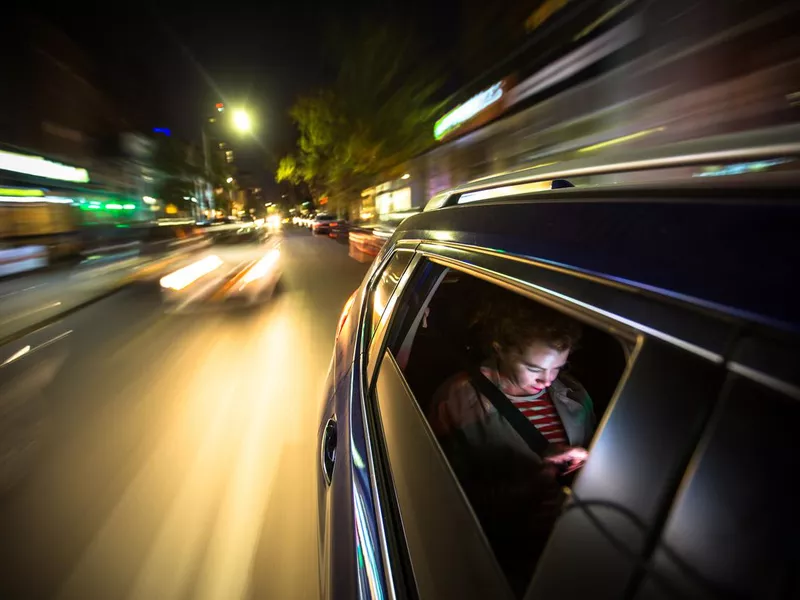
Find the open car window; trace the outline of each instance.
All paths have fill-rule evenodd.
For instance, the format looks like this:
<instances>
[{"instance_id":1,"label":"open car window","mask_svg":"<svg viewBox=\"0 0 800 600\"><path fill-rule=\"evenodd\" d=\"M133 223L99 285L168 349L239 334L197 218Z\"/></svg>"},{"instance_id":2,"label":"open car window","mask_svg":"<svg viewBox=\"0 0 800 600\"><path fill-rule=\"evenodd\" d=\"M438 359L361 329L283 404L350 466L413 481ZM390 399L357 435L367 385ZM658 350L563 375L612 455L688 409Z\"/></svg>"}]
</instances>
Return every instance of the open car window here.
<instances>
[{"instance_id":1,"label":"open car window","mask_svg":"<svg viewBox=\"0 0 800 600\"><path fill-rule=\"evenodd\" d=\"M519 597L523 595L564 502L561 482L554 479L538 487L530 483L538 479L540 461L484 397L470 390L468 373L491 360L489 333L501 326L509 330L534 327L530 314L544 314L581 332L565 364L540 398L510 397L516 406L538 430L556 443L586 448L590 445L598 421L608 406L628 363L629 346L598 327L580 322L489 281L423 259L397 302L386 344L391 360L392 378L399 377L412 400L421 423L458 486L509 585ZM561 404L583 413L577 426ZM521 316L516 325L510 313L511 309Z\"/></svg>"}]
</instances>

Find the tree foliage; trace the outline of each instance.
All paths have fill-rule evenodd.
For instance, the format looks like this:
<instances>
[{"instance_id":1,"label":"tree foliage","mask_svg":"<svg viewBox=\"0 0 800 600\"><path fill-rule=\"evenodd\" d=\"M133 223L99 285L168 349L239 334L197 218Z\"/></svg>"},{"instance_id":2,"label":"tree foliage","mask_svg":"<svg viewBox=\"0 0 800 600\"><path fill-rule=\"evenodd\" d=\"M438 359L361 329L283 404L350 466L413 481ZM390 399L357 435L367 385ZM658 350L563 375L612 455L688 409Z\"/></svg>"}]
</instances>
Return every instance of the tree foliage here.
<instances>
[{"instance_id":1,"label":"tree foliage","mask_svg":"<svg viewBox=\"0 0 800 600\"><path fill-rule=\"evenodd\" d=\"M432 131L434 121L441 114L444 105L439 97L443 78L410 36L393 32L390 28L363 25L357 32L339 31L335 36L340 62L335 83L327 89L299 98L290 111L299 133L296 151L279 162L275 180L293 183L306 182L316 197L324 192L345 189L359 180L388 170L427 148L434 141Z\"/></svg>"}]
</instances>

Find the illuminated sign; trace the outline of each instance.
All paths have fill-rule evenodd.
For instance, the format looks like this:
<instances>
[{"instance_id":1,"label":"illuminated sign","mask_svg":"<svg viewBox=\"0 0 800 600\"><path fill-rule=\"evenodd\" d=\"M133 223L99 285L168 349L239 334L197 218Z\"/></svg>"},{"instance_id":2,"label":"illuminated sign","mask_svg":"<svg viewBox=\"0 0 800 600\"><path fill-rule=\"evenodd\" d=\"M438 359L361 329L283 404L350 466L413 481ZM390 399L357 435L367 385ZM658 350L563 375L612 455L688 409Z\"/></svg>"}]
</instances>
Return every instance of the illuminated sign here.
<instances>
[{"instance_id":1,"label":"illuminated sign","mask_svg":"<svg viewBox=\"0 0 800 600\"><path fill-rule=\"evenodd\" d=\"M4 195L0 189L0 203L42 203L65 204L72 204L73 200L70 198L54 196L32 196Z\"/></svg>"},{"instance_id":2,"label":"illuminated sign","mask_svg":"<svg viewBox=\"0 0 800 600\"><path fill-rule=\"evenodd\" d=\"M75 182L89 182L89 175L86 169L66 165L50 161L38 156L25 155L11 152L0 151L0 170L10 171L23 174L52 179Z\"/></svg>"},{"instance_id":3,"label":"illuminated sign","mask_svg":"<svg viewBox=\"0 0 800 600\"><path fill-rule=\"evenodd\" d=\"M19 188L0 188L0 196L9 197L44 197L45 195L44 191L39 189Z\"/></svg>"},{"instance_id":4,"label":"illuminated sign","mask_svg":"<svg viewBox=\"0 0 800 600\"><path fill-rule=\"evenodd\" d=\"M498 82L489 88L481 92L449 112L436 122L434 129L434 135L437 140L442 139L445 135L454 130L473 117L485 109L499 100L503 96L502 82Z\"/></svg>"},{"instance_id":5,"label":"illuminated sign","mask_svg":"<svg viewBox=\"0 0 800 600\"><path fill-rule=\"evenodd\" d=\"M166 136L171 136L171 130L167 128L156 127L153 130L154 133L160 133Z\"/></svg>"},{"instance_id":6,"label":"illuminated sign","mask_svg":"<svg viewBox=\"0 0 800 600\"><path fill-rule=\"evenodd\" d=\"M722 166L716 166L706 167L703 172L694 174L693 177L709 177L720 176L741 175L746 173L759 172L774 166L782 164L790 161L790 159L774 159L752 162L738 163Z\"/></svg>"}]
</instances>

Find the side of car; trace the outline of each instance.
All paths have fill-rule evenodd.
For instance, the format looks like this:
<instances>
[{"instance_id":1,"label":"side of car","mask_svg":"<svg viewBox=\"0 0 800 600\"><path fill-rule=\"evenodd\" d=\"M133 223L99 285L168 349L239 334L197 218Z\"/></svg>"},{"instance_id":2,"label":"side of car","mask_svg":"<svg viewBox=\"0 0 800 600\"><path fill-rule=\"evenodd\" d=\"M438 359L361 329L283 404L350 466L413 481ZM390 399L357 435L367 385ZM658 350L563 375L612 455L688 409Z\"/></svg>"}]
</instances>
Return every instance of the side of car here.
<instances>
[{"instance_id":1,"label":"side of car","mask_svg":"<svg viewBox=\"0 0 800 600\"><path fill-rule=\"evenodd\" d=\"M783 482L800 464L792 429L800 423L796 337L777 328L591 273L491 247L491 234L481 243L466 244L456 235L430 235L436 216L426 216L407 223L382 250L340 324L320 434L320 556L325 597L515 597L475 514L426 419L425 393L411 367L426 316L440 296L447 313L460 295L441 296L448 278L494 286L565 313L596 332L583 365L593 389L601 389L596 409L602 420L590 447L590 458L571 490L571 500L557 522L533 574L525 597L659 598L676 596L721 597L731 593L755 594L768 588L779 594L792 585L788 531L798 530L791 508L800 498ZM330 421L337 423L334 461L330 461ZM762 431L769 431L770 445L746 443ZM466 216L461 222L448 215L449 223L469 227L469 211L458 210ZM602 357L615 352L622 358L613 366ZM619 371L611 383L602 381L604 371Z\"/></svg>"}]
</instances>

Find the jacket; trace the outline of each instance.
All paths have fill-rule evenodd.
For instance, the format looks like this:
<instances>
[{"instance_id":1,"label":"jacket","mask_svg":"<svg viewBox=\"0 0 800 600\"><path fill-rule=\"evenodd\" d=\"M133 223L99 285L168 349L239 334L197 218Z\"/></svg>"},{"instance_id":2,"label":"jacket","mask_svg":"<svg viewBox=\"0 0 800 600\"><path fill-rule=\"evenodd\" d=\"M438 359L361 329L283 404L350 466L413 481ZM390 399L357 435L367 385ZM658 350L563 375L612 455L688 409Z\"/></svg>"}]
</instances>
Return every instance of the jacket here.
<instances>
[{"instance_id":1,"label":"jacket","mask_svg":"<svg viewBox=\"0 0 800 600\"><path fill-rule=\"evenodd\" d=\"M465 443L477 446L507 445L524 454L532 453L511 425L499 414L490 401L474 388L467 373L459 373L443 383L434 395L429 417L432 428L439 438L457 434ZM585 389L573 378L563 375L552 383L548 392L564 427L571 446L586 446L593 435L595 424L592 401Z\"/></svg>"},{"instance_id":2,"label":"jacket","mask_svg":"<svg viewBox=\"0 0 800 600\"><path fill-rule=\"evenodd\" d=\"M532 575L534 567L558 516L565 496L553 470L547 467L489 401L476 390L467 373L459 373L446 381L437 391L429 411L429 422L502 567L515 591L522 595ZM591 399L585 389L573 378L563 375L550 386L548 392L563 423L570 446L586 446L593 436L595 421Z\"/></svg>"}]
</instances>

